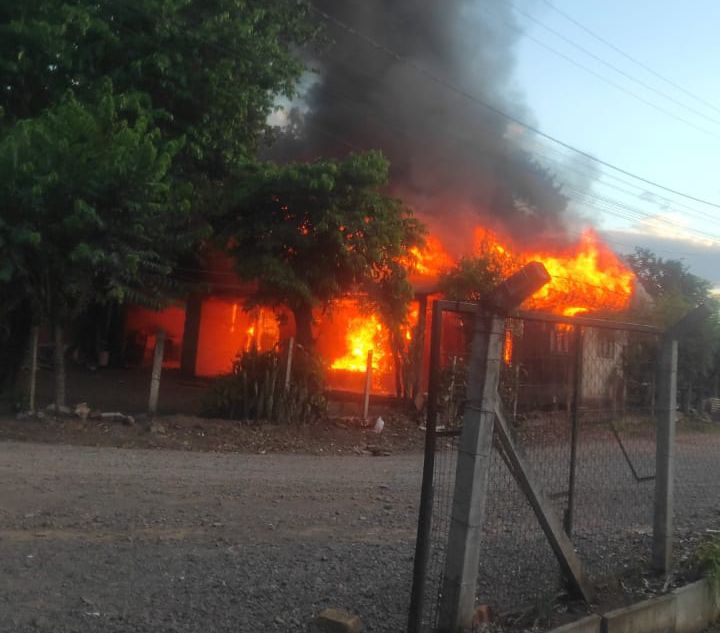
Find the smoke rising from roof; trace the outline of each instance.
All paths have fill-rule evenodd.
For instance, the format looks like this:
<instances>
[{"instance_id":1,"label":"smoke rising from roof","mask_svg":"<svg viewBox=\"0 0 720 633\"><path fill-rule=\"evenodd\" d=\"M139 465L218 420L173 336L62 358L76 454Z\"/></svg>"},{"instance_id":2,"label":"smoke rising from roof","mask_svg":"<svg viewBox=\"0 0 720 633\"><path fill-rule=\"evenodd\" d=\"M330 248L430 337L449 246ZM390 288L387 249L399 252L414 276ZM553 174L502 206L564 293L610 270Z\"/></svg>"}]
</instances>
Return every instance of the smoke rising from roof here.
<instances>
[{"instance_id":1,"label":"smoke rising from roof","mask_svg":"<svg viewBox=\"0 0 720 633\"><path fill-rule=\"evenodd\" d=\"M444 87L411 67L333 23L327 24L330 43L308 63L318 75L303 97L303 104L290 113L289 133L274 146L274 157L310 159L361 149L380 148L392 162L392 193L399 196L439 233L449 241L465 225L480 222L522 240L541 235L556 237L563 234L571 215L566 209L567 201L553 185L551 176L536 164L522 147L533 144L527 132L463 96ZM314 6L433 73L513 116L532 123L532 116L512 82L518 31L506 27L515 21L510 5L502 0L441 0L319 0Z\"/></svg>"}]
</instances>

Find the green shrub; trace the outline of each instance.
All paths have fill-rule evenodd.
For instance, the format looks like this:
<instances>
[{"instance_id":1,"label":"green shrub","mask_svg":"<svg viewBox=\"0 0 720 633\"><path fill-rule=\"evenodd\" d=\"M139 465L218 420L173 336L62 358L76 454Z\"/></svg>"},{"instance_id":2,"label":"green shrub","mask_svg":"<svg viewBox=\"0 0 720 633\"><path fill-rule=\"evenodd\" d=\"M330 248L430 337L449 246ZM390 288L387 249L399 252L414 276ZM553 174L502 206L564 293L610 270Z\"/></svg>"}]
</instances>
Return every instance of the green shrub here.
<instances>
[{"instance_id":1,"label":"green shrub","mask_svg":"<svg viewBox=\"0 0 720 633\"><path fill-rule=\"evenodd\" d=\"M204 398L201 409L202 415L243 421L247 423L262 421L297 423L313 422L325 415L327 403L324 392L324 371L321 361L315 356L296 348L289 387L285 389L284 381L286 353L281 354L277 351L264 352L250 351L241 354L234 363L232 373L216 378Z\"/></svg>"},{"instance_id":2,"label":"green shrub","mask_svg":"<svg viewBox=\"0 0 720 633\"><path fill-rule=\"evenodd\" d=\"M696 556L702 571L707 576L716 592L720 591L720 538L714 537L704 541L698 548Z\"/></svg>"}]
</instances>

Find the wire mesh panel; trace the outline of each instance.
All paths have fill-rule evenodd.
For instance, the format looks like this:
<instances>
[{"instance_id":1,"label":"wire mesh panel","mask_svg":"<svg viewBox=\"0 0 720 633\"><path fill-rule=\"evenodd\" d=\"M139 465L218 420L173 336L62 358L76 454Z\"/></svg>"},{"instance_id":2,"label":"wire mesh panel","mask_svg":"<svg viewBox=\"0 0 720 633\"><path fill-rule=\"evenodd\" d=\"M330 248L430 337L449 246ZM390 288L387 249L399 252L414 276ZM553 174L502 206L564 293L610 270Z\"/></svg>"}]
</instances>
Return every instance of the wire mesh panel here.
<instances>
[{"instance_id":1,"label":"wire mesh panel","mask_svg":"<svg viewBox=\"0 0 720 633\"><path fill-rule=\"evenodd\" d=\"M628 569L647 565L651 557L655 461L656 370L659 346L657 335L615 323L538 316L506 319L499 389L501 404L515 444L532 479L544 496L544 511L555 514L572 540L586 573L595 581ZM478 569L477 602L506 615L549 604L566 589L560 567L528 499L504 451L496 438L490 464L480 564ZM436 358L437 378L433 388L438 432L434 452L432 519L421 630L433 631L437 625L455 479L456 456L464 406L472 312L447 312L436 332L442 335Z\"/></svg>"},{"instance_id":2,"label":"wire mesh panel","mask_svg":"<svg viewBox=\"0 0 720 633\"><path fill-rule=\"evenodd\" d=\"M675 447L675 492L674 496L675 514L675 537L674 556L676 563L681 563L691 558L696 550L698 540L708 536L717 537L720 530L720 415L708 407L707 411L682 411L677 426L677 439Z\"/></svg>"}]
</instances>

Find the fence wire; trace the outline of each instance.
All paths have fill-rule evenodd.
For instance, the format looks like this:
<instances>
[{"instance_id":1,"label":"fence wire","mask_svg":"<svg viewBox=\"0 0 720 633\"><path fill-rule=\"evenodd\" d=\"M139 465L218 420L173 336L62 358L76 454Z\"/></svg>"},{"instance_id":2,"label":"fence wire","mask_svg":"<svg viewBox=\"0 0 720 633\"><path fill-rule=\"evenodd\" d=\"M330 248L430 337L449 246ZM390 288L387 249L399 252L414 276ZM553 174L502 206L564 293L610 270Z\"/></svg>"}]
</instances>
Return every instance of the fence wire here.
<instances>
[{"instance_id":1,"label":"fence wire","mask_svg":"<svg viewBox=\"0 0 720 633\"><path fill-rule=\"evenodd\" d=\"M499 394L516 443L573 543L586 572L594 582L648 565L651 557L655 459L655 427L656 371L659 342L656 336L614 326L606 328L574 325L543 320L509 319L507 323ZM477 604L489 605L497 614L513 617L531 610L538 614L565 591L565 584L555 557L524 494L515 481L496 440L491 462L477 594ZM439 386L437 396L439 434L436 441L431 543L421 630L436 629L455 477L456 457L465 392L471 316L447 313L443 315ZM678 478L691 480L690 469L678 469ZM686 442L688 453L692 453L692 442Z\"/></svg>"}]
</instances>

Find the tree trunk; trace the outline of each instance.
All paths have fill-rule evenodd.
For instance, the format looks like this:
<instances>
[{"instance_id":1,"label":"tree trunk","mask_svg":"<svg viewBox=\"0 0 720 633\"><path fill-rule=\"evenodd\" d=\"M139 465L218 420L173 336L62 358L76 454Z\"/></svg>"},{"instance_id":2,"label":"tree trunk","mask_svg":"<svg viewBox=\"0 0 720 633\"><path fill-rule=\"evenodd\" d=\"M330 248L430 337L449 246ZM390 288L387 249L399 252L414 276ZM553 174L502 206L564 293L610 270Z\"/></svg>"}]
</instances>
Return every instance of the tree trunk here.
<instances>
[{"instance_id":1,"label":"tree trunk","mask_svg":"<svg viewBox=\"0 0 720 633\"><path fill-rule=\"evenodd\" d=\"M30 368L28 390L28 408L30 413L34 414L36 409L36 394L37 372L38 351L39 333L39 326L33 326L31 335L30 354Z\"/></svg>"},{"instance_id":2,"label":"tree trunk","mask_svg":"<svg viewBox=\"0 0 720 633\"><path fill-rule=\"evenodd\" d=\"M313 349L315 343L312 330L313 319L312 310L309 305L301 305L292 309L295 322L296 333L295 338L297 344L308 350Z\"/></svg>"},{"instance_id":3,"label":"tree trunk","mask_svg":"<svg viewBox=\"0 0 720 633\"><path fill-rule=\"evenodd\" d=\"M64 342L63 329L61 325L55 323L54 328L54 361L55 383L55 408L56 414L60 412L61 408L66 407L66 371L64 353Z\"/></svg>"}]
</instances>

